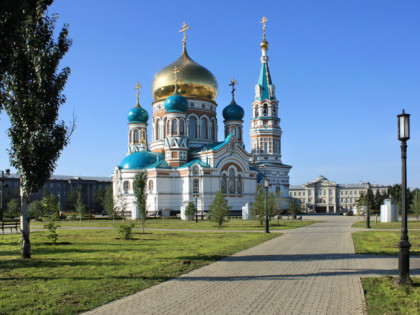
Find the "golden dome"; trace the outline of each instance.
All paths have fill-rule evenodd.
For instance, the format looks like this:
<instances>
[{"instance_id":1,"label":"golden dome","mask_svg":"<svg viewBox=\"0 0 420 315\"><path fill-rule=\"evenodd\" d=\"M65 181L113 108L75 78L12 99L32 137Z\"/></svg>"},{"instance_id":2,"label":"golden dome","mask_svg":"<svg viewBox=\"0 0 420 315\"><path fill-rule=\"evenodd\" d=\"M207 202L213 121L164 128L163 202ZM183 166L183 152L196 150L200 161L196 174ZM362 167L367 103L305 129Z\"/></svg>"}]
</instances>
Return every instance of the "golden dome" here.
<instances>
[{"instance_id":1,"label":"golden dome","mask_svg":"<svg viewBox=\"0 0 420 315\"><path fill-rule=\"evenodd\" d=\"M204 67L193 61L187 53L185 45L183 51L180 57L174 62L170 64L155 74L152 85L152 93L155 100L165 99L173 94L175 89L175 80L173 72L175 66L181 69L177 75L178 81L178 93L183 96L188 97L193 97L202 99L215 100L218 92L218 85L216 80L212 73Z\"/></svg>"},{"instance_id":2,"label":"golden dome","mask_svg":"<svg viewBox=\"0 0 420 315\"><path fill-rule=\"evenodd\" d=\"M265 38L264 36L264 38L260 45L261 49L268 49L268 43Z\"/></svg>"}]
</instances>

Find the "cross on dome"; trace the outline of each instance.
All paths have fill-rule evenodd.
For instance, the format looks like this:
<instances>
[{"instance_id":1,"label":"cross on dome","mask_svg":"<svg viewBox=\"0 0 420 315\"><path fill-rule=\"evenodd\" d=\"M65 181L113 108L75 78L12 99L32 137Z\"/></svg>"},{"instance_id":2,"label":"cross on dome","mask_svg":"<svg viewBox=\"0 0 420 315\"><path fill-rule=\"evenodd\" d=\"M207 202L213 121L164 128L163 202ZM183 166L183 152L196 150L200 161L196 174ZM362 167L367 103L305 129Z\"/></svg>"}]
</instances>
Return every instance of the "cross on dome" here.
<instances>
[{"instance_id":1,"label":"cross on dome","mask_svg":"<svg viewBox=\"0 0 420 315\"><path fill-rule=\"evenodd\" d=\"M187 37L186 35L186 31L190 29L190 28L184 21L182 27L182 29L178 32L182 33L183 31L184 35L182 42L184 46L185 44L186 46L186 41Z\"/></svg>"},{"instance_id":2,"label":"cross on dome","mask_svg":"<svg viewBox=\"0 0 420 315\"><path fill-rule=\"evenodd\" d=\"M269 20L264 16L263 15L262 21L259 23L263 24L263 37L265 40L266 35L265 33L266 25L265 23Z\"/></svg>"},{"instance_id":3,"label":"cross on dome","mask_svg":"<svg viewBox=\"0 0 420 315\"><path fill-rule=\"evenodd\" d=\"M239 83L233 78L232 77L231 84L230 82L229 86L232 86L232 90L231 94L232 92L232 97L234 97L235 88L233 87L237 84Z\"/></svg>"},{"instance_id":4,"label":"cross on dome","mask_svg":"<svg viewBox=\"0 0 420 315\"><path fill-rule=\"evenodd\" d=\"M137 99L137 105L139 105L139 96L140 92L139 91L142 86L141 86L139 82L137 82L135 88L133 88L137 91L136 95Z\"/></svg>"}]
</instances>

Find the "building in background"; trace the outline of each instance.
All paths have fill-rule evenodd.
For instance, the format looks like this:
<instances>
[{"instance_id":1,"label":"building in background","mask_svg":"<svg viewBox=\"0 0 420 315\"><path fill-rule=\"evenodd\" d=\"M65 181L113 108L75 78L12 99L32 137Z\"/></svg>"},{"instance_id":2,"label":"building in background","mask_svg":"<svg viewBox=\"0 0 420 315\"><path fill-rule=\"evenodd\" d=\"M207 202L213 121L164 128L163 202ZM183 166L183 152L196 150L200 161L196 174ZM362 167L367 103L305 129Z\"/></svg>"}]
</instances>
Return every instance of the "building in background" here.
<instances>
[{"instance_id":1,"label":"building in background","mask_svg":"<svg viewBox=\"0 0 420 315\"><path fill-rule=\"evenodd\" d=\"M98 177L76 176L67 176L53 175L44 185L39 191L38 193L32 194L30 200L41 200L43 196L52 194L55 195L60 203L61 209L66 210L66 199L70 192L75 190L80 192L86 207L89 211L96 207L95 202L96 195L99 190L104 190L112 184L112 179L109 177ZM6 186L4 190L5 196L5 205L11 200L15 198L19 199L20 197L19 193L20 189L20 176L16 174L12 174L5 179Z\"/></svg>"},{"instance_id":2,"label":"building in background","mask_svg":"<svg viewBox=\"0 0 420 315\"><path fill-rule=\"evenodd\" d=\"M291 185L290 187L289 196L298 200L302 206L303 210L307 213L330 213L339 214L351 211L353 210L362 194L366 195L367 191L367 183L360 182L359 184L337 184L336 182L330 181L325 177L321 175L313 181L302 185ZM384 194L388 193L388 185L379 185L374 183L369 185L374 195L377 193Z\"/></svg>"}]
</instances>

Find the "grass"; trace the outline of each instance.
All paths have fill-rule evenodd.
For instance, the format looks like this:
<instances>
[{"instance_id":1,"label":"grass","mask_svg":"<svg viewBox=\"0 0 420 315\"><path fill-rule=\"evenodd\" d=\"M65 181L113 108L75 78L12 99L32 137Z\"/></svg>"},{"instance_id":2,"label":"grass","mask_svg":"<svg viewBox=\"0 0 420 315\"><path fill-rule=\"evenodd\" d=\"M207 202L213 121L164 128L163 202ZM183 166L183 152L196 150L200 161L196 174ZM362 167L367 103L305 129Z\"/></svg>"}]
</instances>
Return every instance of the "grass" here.
<instances>
[{"instance_id":1,"label":"grass","mask_svg":"<svg viewBox=\"0 0 420 315\"><path fill-rule=\"evenodd\" d=\"M371 217L371 228L374 229L401 229L401 222L397 222L379 223L379 221L376 225L375 222ZM408 226L408 229L420 229L420 221L409 221L407 222ZM366 222L362 221L361 222L357 222L352 224L353 229L354 228L365 228L366 226Z\"/></svg>"},{"instance_id":2,"label":"grass","mask_svg":"<svg viewBox=\"0 0 420 315\"><path fill-rule=\"evenodd\" d=\"M135 231L132 240L120 240L116 230L59 230L58 245L48 245L47 232L43 231L31 233L32 259L26 260L19 259L19 235L0 235L0 314L76 314L93 308L122 297L131 294L213 262L237 252L278 236L280 234L248 233L196 233L175 231L171 232L154 231L143 234Z\"/></svg>"},{"instance_id":3,"label":"grass","mask_svg":"<svg viewBox=\"0 0 420 315\"><path fill-rule=\"evenodd\" d=\"M420 278L412 278L413 282L413 287L399 287L394 284L395 278L387 276L386 277L362 278L362 282L365 292L368 315L391 314L420 314Z\"/></svg>"},{"instance_id":4,"label":"grass","mask_svg":"<svg viewBox=\"0 0 420 315\"><path fill-rule=\"evenodd\" d=\"M263 230L265 226L260 226L259 221L255 220L250 220L232 219L228 222L224 223L223 227L218 227L216 223L208 220L198 220L198 224L194 221L186 221L178 219L160 219L162 218L154 219L155 218L146 220L145 228L150 229L177 229L200 230L215 230L219 229L234 230ZM78 221L71 221L63 220L58 223L63 227L114 227L122 223L122 220L116 220L115 224L110 220L85 220L81 223ZM272 220L270 223L270 229L275 230L292 229L301 227L320 222L322 221L279 220L279 225L277 225L277 220ZM31 221L31 227L38 228L43 227L44 223L37 221ZM142 226L138 223L138 227ZM129 222L133 221L127 220Z\"/></svg>"},{"instance_id":5,"label":"grass","mask_svg":"<svg viewBox=\"0 0 420 315\"><path fill-rule=\"evenodd\" d=\"M398 231L364 231L362 232L357 232L352 234L354 246L357 254L384 255L398 255L398 242L399 242L401 233ZM420 255L420 231L409 231L409 240L411 244L410 254L416 255Z\"/></svg>"}]
</instances>

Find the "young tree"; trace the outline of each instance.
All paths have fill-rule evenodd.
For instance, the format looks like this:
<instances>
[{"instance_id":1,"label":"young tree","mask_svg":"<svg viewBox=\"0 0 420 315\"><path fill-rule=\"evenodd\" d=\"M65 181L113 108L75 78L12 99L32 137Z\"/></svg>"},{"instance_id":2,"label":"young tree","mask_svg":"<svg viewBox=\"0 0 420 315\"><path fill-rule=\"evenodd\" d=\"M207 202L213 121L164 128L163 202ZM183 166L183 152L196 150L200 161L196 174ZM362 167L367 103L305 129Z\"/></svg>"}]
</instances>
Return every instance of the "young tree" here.
<instances>
[{"instance_id":1,"label":"young tree","mask_svg":"<svg viewBox=\"0 0 420 315\"><path fill-rule=\"evenodd\" d=\"M292 216L293 219L296 219L297 214L300 212L301 207L301 203L299 199L295 198L294 198L290 196L289 199L289 212Z\"/></svg>"},{"instance_id":2,"label":"young tree","mask_svg":"<svg viewBox=\"0 0 420 315\"><path fill-rule=\"evenodd\" d=\"M257 189L254 201L252 208L254 215L258 216L260 224L260 226L263 226L264 222L265 214L265 195L263 189L260 185L257 185Z\"/></svg>"},{"instance_id":3,"label":"young tree","mask_svg":"<svg viewBox=\"0 0 420 315\"><path fill-rule=\"evenodd\" d=\"M78 195L78 196L76 204L76 211L79 215L80 220L80 224L82 221L82 217L86 212L86 208L81 194L79 190Z\"/></svg>"},{"instance_id":4,"label":"young tree","mask_svg":"<svg viewBox=\"0 0 420 315\"><path fill-rule=\"evenodd\" d=\"M141 218L143 234L144 234L144 230L146 218L147 206L146 202L147 200L147 173L143 171L143 172L138 173L135 177L135 193L137 201L137 206L139 210Z\"/></svg>"},{"instance_id":5,"label":"young tree","mask_svg":"<svg viewBox=\"0 0 420 315\"><path fill-rule=\"evenodd\" d=\"M94 197L94 207L93 207L96 212L98 212L100 211L103 204L103 201L105 197L105 194L107 190L104 188L100 188L95 192Z\"/></svg>"},{"instance_id":6,"label":"young tree","mask_svg":"<svg viewBox=\"0 0 420 315\"><path fill-rule=\"evenodd\" d=\"M189 202L189 203L185 212L185 215L189 218L194 218L194 215L195 217L197 211L196 210L195 204L193 202Z\"/></svg>"},{"instance_id":7,"label":"young tree","mask_svg":"<svg viewBox=\"0 0 420 315\"><path fill-rule=\"evenodd\" d=\"M16 199L13 199L7 203L7 211L5 212L5 216L13 218L19 216L20 212L20 204L19 200L15 198Z\"/></svg>"},{"instance_id":8,"label":"young tree","mask_svg":"<svg viewBox=\"0 0 420 315\"><path fill-rule=\"evenodd\" d=\"M115 223L115 217L117 209L114 204L113 189L112 185L110 185L106 190L102 204L109 216L113 218L113 223Z\"/></svg>"},{"instance_id":9,"label":"young tree","mask_svg":"<svg viewBox=\"0 0 420 315\"><path fill-rule=\"evenodd\" d=\"M53 214L58 216L58 212L59 210L58 205L56 201L56 196L51 194L52 195L47 196L42 199L41 204L43 209L43 213L50 215L54 215Z\"/></svg>"},{"instance_id":10,"label":"young tree","mask_svg":"<svg viewBox=\"0 0 420 315\"><path fill-rule=\"evenodd\" d=\"M117 211L118 211L120 216L123 220L124 222L125 218L125 212L127 207L127 203L124 194L120 194L118 198L118 202Z\"/></svg>"},{"instance_id":11,"label":"young tree","mask_svg":"<svg viewBox=\"0 0 420 315\"><path fill-rule=\"evenodd\" d=\"M64 206L65 204L65 209L68 210L75 211L78 197L78 191L75 189L71 189L69 193L66 196Z\"/></svg>"},{"instance_id":12,"label":"young tree","mask_svg":"<svg viewBox=\"0 0 420 315\"><path fill-rule=\"evenodd\" d=\"M218 190L214 199L212 203L209 207L209 216L210 220L211 220L218 223L218 226L222 226L223 222L227 221L228 220L227 216L229 215L229 210L232 208L228 204L226 199L225 199L221 190Z\"/></svg>"},{"instance_id":13,"label":"young tree","mask_svg":"<svg viewBox=\"0 0 420 315\"><path fill-rule=\"evenodd\" d=\"M413 190L413 200L411 204L410 205L410 209L413 214L416 215L416 216L419 221L420 215L420 202L419 189L415 188L417 189Z\"/></svg>"},{"instance_id":14,"label":"young tree","mask_svg":"<svg viewBox=\"0 0 420 315\"><path fill-rule=\"evenodd\" d=\"M51 175L62 150L67 145L74 126L70 128L62 121L57 123L59 107L66 102L62 92L70 72L70 68L64 68L61 72L56 73L61 59L70 47L72 41L68 39L68 28L66 24L59 33L57 42L53 39L55 25L57 17L47 17L46 10L52 1L37 0L39 1L24 1L25 5L30 3L31 10L22 9L23 18L15 28L12 45L8 46L12 57L8 63L6 71L1 73L2 103L6 112L10 118L11 126L8 132L11 142L9 153L11 165L17 169L21 176L20 182L21 192L21 258L31 258L28 202L31 194L38 191Z\"/></svg>"}]
</instances>

